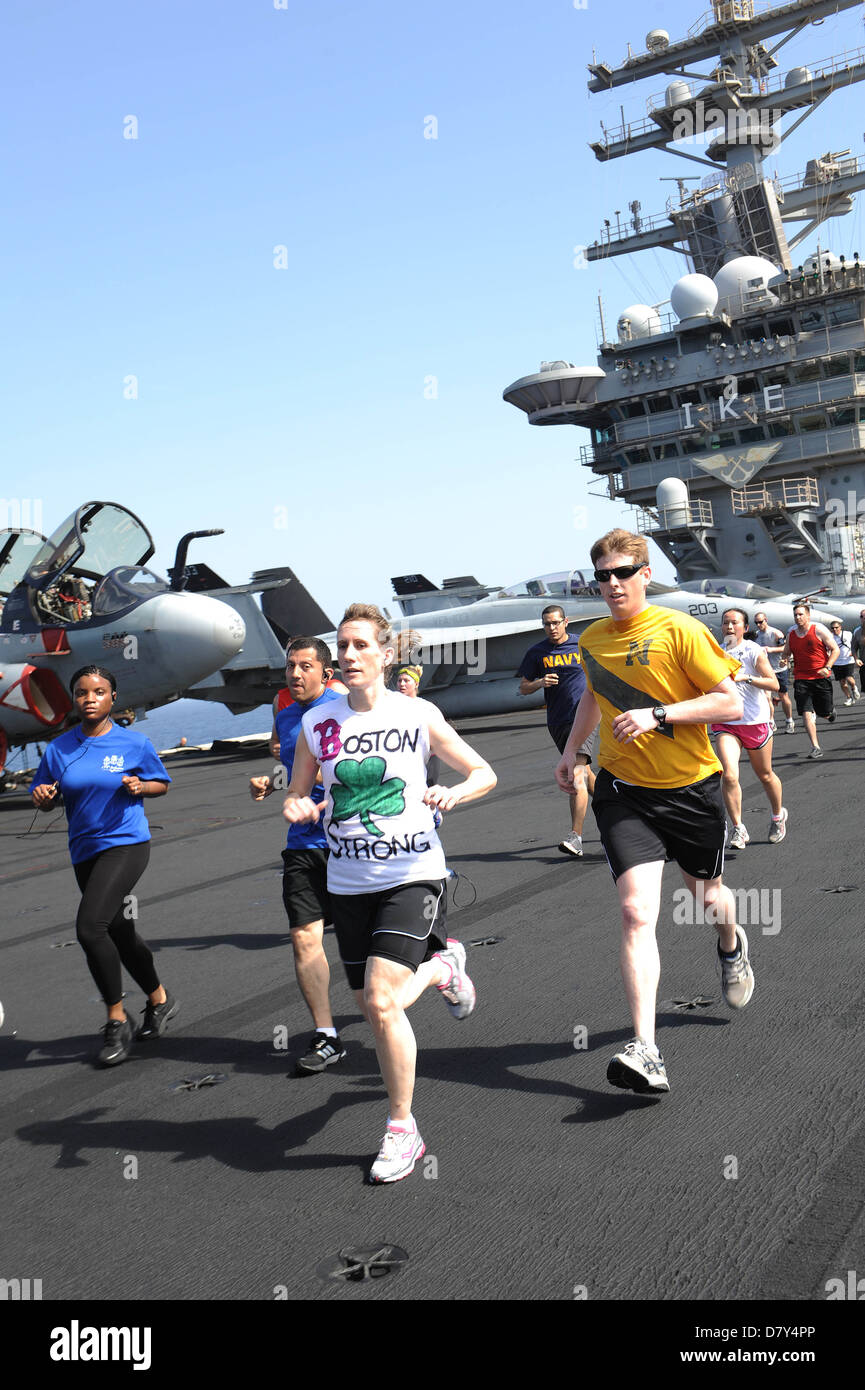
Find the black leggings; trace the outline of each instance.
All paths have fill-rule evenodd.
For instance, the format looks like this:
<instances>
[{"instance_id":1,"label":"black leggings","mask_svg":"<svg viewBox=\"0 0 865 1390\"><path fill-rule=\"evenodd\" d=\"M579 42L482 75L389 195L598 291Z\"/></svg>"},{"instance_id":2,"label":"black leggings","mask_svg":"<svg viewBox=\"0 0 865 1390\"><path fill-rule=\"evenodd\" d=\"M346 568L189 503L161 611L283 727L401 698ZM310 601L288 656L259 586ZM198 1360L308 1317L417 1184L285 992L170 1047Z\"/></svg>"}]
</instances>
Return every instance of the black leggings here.
<instances>
[{"instance_id":1,"label":"black leggings","mask_svg":"<svg viewBox=\"0 0 865 1390\"><path fill-rule=\"evenodd\" d=\"M105 1003L109 1006L119 1003L122 997L121 963L147 996L159 989L152 953L135 929L135 904L126 901L149 863L150 843L144 842L113 847L73 866L82 897L76 924L77 936L86 956L88 966Z\"/></svg>"}]
</instances>

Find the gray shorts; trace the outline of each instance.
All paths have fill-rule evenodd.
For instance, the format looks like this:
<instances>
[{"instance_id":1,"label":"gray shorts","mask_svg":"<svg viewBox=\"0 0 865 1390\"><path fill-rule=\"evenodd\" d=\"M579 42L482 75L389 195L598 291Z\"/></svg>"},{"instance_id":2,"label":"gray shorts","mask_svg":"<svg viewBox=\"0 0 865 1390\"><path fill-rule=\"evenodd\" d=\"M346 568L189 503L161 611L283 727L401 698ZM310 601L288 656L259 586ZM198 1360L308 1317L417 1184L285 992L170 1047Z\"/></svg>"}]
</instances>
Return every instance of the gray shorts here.
<instances>
[{"instance_id":1,"label":"gray shorts","mask_svg":"<svg viewBox=\"0 0 865 1390\"><path fill-rule=\"evenodd\" d=\"M550 734L557 747L560 754L564 752L564 748L571 731L572 724L549 727ZM591 764L596 754L599 734L599 725L577 751L586 756L588 763Z\"/></svg>"}]
</instances>

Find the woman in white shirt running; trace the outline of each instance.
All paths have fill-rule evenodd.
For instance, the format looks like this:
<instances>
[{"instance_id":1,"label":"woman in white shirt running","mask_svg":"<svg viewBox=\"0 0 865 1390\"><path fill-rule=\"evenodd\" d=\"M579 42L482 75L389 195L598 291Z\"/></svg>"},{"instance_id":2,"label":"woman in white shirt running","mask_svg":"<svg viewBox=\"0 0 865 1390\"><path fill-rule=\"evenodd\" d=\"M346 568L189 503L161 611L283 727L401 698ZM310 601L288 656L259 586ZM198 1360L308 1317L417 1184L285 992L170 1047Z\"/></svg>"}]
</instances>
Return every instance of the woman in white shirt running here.
<instances>
[{"instance_id":1,"label":"woman in white shirt running","mask_svg":"<svg viewBox=\"0 0 865 1390\"><path fill-rule=\"evenodd\" d=\"M743 698L743 717L728 724L712 724L711 728L717 735L717 752L723 768L722 788L727 811L734 828L729 843L731 848L742 849L750 842L750 836L742 820L742 797L739 779L739 761L743 746L771 804L772 816L768 838L770 843L779 843L786 836L787 812L782 805L782 785L771 765L773 738L771 709L766 692L779 689L779 683L765 650L755 642L744 639L748 618L742 609L727 609L722 616L722 634L726 652L741 662L740 670L733 677Z\"/></svg>"},{"instance_id":2,"label":"woman in white shirt running","mask_svg":"<svg viewBox=\"0 0 865 1390\"><path fill-rule=\"evenodd\" d=\"M348 695L304 716L283 813L290 824L322 819L329 847L328 886L340 956L360 1008L371 1025L390 1108L385 1135L369 1176L372 1182L392 1182L409 1175L425 1148L411 1112L417 1047L405 1010L430 986L438 988L456 1018L466 1018L475 1007L475 989L465 970L465 948L446 934L446 866L433 815L487 794L497 783L491 768L445 721L439 710L425 699L411 699L385 688L385 675L395 659L395 644L389 623L375 606L355 604L347 609L337 633L338 660ZM431 755L437 755L464 778L453 786L426 785L426 765ZM319 768L328 798L315 804L310 796Z\"/></svg>"}]
</instances>

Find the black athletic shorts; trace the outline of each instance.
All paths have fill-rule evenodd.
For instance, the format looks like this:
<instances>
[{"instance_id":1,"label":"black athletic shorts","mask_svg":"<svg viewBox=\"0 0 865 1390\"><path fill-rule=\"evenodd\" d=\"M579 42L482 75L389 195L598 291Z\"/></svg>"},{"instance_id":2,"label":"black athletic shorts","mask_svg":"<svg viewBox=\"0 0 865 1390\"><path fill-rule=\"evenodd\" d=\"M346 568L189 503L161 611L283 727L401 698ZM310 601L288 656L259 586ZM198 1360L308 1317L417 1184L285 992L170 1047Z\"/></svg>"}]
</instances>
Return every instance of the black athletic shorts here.
<instances>
[{"instance_id":1,"label":"black athletic shorts","mask_svg":"<svg viewBox=\"0 0 865 1390\"><path fill-rule=\"evenodd\" d=\"M839 665L837 662L832 669L835 679L839 684L845 680L854 676L856 668L853 664Z\"/></svg>"},{"instance_id":2,"label":"black athletic shorts","mask_svg":"<svg viewBox=\"0 0 865 1390\"><path fill-rule=\"evenodd\" d=\"M591 804L614 881L625 871L641 864L674 859L684 872L696 878L715 879L723 870L725 832L725 811L721 791L721 773L716 773L698 783L677 789L653 789L632 785L613 778L606 769L600 769Z\"/></svg>"},{"instance_id":3,"label":"black athletic shorts","mask_svg":"<svg viewBox=\"0 0 865 1390\"><path fill-rule=\"evenodd\" d=\"M571 731L572 724L553 726L548 726L550 734L561 755ZM596 752L598 737L598 727L593 732L577 751L586 756L590 765Z\"/></svg>"},{"instance_id":4,"label":"black athletic shorts","mask_svg":"<svg viewBox=\"0 0 865 1390\"><path fill-rule=\"evenodd\" d=\"M801 717L807 710L811 710L818 716L827 718L833 709L833 684L831 678L818 678L811 680L794 679L794 697L797 711Z\"/></svg>"},{"instance_id":5,"label":"black athletic shorts","mask_svg":"<svg viewBox=\"0 0 865 1390\"><path fill-rule=\"evenodd\" d=\"M321 848L283 850L283 900L290 928L299 928L320 920L329 923L333 920L331 904L327 888L327 864L328 850Z\"/></svg>"},{"instance_id":6,"label":"black athletic shorts","mask_svg":"<svg viewBox=\"0 0 865 1390\"><path fill-rule=\"evenodd\" d=\"M421 964L447 945L446 917L447 891L445 879L396 885L387 889L361 894L331 894L333 921L341 958L350 987L355 990L363 989L367 957L381 957L405 966L414 973Z\"/></svg>"},{"instance_id":7,"label":"black athletic shorts","mask_svg":"<svg viewBox=\"0 0 865 1390\"><path fill-rule=\"evenodd\" d=\"M778 681L778 690L765 692L776 702L779 700L780 696L788 693L788 675L786 670L774 670L773 673L776 677Z\"/></svg>"}]
</instances>

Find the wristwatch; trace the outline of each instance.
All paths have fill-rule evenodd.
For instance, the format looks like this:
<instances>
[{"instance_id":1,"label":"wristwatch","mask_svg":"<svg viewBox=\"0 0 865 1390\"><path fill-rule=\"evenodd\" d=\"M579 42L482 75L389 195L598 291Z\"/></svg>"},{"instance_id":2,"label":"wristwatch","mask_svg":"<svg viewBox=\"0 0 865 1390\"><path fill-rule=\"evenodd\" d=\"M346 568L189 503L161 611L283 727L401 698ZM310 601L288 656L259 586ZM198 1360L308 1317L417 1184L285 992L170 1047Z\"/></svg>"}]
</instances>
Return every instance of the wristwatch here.
<instances>
[{"instance_id":1,"label":"wristwatch","mask_svg":"<svg viewBox=\"0 0 865 1390\"><path fill-rule=\"evenodd\" d=\"M666 723L666 718L667 716L665 707L661 706L657 706L652 708L652 713L659 727L664 727Z\"/></svg>"}]
</instances>

